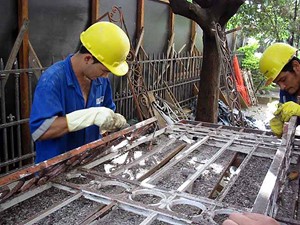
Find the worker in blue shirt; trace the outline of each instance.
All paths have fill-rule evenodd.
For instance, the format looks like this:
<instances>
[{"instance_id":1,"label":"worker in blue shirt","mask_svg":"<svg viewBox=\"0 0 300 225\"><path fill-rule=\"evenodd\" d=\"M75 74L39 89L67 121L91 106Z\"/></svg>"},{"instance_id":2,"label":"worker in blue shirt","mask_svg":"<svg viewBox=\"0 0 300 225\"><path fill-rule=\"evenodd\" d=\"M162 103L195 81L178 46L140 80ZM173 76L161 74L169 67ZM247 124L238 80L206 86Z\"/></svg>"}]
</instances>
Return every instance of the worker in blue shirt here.
<instances>
[{"instance_id":1,"label":"worker in blue shirt","mask_svg":"<svg viewBox=\"0 0 300 225\"><path fill-rule=\"evenodd\" d=\"M292 116L300 116L300 106L298 103L298 96L300 96L300 59L296 55L298 49L284 43L274 43L267 48L264 52L259 62L259 66L261 73L265 76L267 80L266 85L273 83L277 84L280 88L280 103L278 109L274 113L274 117L270 121L270 126L274 134L281 138L282 135L284 122L289 121Z\"/></svg>"},{"instance_id":2,"label":"worker in blue shirt","mask_svg":"<svg viewBox=\"0 0 300 225\"><path fill-rule=\"evenodd\" d=\"M65 60L55 63L42 74L35 90L30 118L30 126L32 137L35 142L36 154L36 163L43 161L90 142L101 138L100 129L105 130L113 130L123 127L126 123L126 119L121 115L114 112L116 108L112 98L112 92L108 76L110 72L118 76L125 75L128 71L128 65L126 60L130 47L129 40L127 36L121 28L114 24L109 22L96 22L80 35L81 46L79 51L72 55L69 55Z\"/></svg>"}]
</instances>

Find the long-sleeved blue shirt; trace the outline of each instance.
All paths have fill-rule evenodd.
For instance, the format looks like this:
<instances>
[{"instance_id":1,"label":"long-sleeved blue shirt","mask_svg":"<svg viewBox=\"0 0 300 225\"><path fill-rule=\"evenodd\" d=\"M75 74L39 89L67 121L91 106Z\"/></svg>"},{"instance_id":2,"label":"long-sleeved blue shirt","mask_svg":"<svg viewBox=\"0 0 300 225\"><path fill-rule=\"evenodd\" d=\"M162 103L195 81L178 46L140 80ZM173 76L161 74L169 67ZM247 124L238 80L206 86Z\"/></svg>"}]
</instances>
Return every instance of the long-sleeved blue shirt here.
<instances>
[{"instance_id":1,"label":"long-sleeved blue shirt","mask_svg":"<svg viewBox=\"0 0 300 225\"><path fill-rule=\"evenodd\" d=\"M71 61L72 55L69 55L65 60L57 62L47 69L41 76L35 90L30 118L30 126L32 137L35 142L36 154L36 163L43 161L98 139L101 138L98 126L93 125L78 131L68 133L58 138L46 140L38 140L41 135L43 135L57 117L64 116L69 113L78 110L86 108L104 106L113 110L115 110L115 105L112 98L112 93L109 78L98 78L92 81L90 91L86 105L77 79L72 68Z\"/></svg>"}]
</instances>

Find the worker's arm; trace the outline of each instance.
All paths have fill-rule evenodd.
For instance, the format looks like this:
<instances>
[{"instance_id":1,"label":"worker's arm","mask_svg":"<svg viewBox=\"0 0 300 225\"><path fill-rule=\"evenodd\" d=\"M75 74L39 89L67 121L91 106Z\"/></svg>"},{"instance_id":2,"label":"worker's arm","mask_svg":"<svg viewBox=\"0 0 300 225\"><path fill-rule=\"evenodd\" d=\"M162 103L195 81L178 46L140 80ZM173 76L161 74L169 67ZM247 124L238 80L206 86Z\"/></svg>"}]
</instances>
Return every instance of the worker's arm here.
<instances>
[{"instance_id":1,"label":"worker's arm","mask_svg":"<svg viewBox=\"0 0 300 225\"><path fill-rule=\"evenodd\" d=\"M40 136L41 137L37 140L44 140L56 138L60 137L69 132L67 122L66 117L57 117L53 122L50 127L46 130L44 134Z\"/></svg>"},{"instance_id":2,"label":"worker's arm","mask_svg":"<svg viewBox=\"0 0 300 225\"><path fill-rule=\"evenodd\" d=\"M64 117L56 117L48 129L40 136L39 140L43 140L56 138L61 136L69 132L72 132L83 129L92 125L96 125L100 127L100 129L111 130L117 129L122 127L126 124L126 120L121 114L115 113L110 109L105 107L93 107L89 108L75 111L68 114Z\"/></svg>"},{"instance_id":3,"label":"worker's arm","mask_svg":"<svg viewBox=\"0 0 300 225\"><path fill-rule=\"evenodd\" d=\"M276 220L272 218L261 214L253 213L232 213L229 217L229 219L225 220L222 225L280 225Z\"/></svg>"}]
</instances>

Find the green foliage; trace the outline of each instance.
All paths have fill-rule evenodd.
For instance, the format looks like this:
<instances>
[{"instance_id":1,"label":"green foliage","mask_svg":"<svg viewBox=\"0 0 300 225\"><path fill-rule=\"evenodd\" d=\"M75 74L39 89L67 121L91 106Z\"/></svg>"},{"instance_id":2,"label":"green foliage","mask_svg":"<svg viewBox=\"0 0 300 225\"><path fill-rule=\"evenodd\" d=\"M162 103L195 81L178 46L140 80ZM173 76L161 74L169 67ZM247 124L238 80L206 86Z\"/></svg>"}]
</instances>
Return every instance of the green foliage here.
<instances>
[{"instance_id":1,"label":"green foliage","mask_svg":"<svg viewBox=\"0 0 300 225\"><path fill-rule=\"evenodd\" d=\"M255 53L259 46L256 42L255 44L250 44L242 47L237 50L239 54L243 54L242 67L243 68L247 70L250 70L253 75L253 73L257 74L259 69L258 67L259 59L259 58L255 56Z\"/></svg>"},{"instance_id":2,"label":"green foliage","mask_svg":"<svg viewBox=\"0 0 300 225\"><path fill-rule=\"evenodd\" d=\"M238 54L242 55L241 66L243 70L250 71L252 76L255 91L260 85L261 87L262 89L267 90L272 90L275 86L271 85L267 87L261 86L261 84L265 84L265 79L263 75L259 72L259 57L258 57L254 54L257 53L258 47L259 49L259 44L257 43L252 43L254 44L249 44L242 47L237 50Z\"/></svg>"},{"instance_id":3,"label":"green foliage","mask_svg":"<svg viewBox=\"0 0 300 225\"><path fill-rule=\"evenodd\" d=\"M276 41L286 41L294 34L298 34L298 27L299 21L298 16L294 9L295 7L295 0L275 0L269 1L255 0L247 1L242 5L237 13L230 20L227 25L227 29L232 29L238 26L242 26L242 34L246 37L252 37L258 40L262 47Z\"/></svg>"},{"instance_id":4,"label":"green foliage","mask_svg":"<svg viewBox=\"0 0 300 225\"><path fill-rule=\"evenodd\" d=\"M300 18L299 14L300 2L299 0L246 0L244 4L240 7L238 12L231 18L226 27L229 30L240 26L242 29L239 35L239 39L246 39L253 38L258 41L259 45L248 45L239 49L238 52L244 56L241 63L243 69L251 71L253 82L256 87L260 84L264 82L264 76L260 74L258 67L259 65L259 59L255 55L255 51L263 52L266 47L272 43L277 42L288 42L295 47L299 46L300 36L299 30ZM268 87L263 87L263 89L271 89L275 87L271 85Z\"/></svg>"}]
</instances>

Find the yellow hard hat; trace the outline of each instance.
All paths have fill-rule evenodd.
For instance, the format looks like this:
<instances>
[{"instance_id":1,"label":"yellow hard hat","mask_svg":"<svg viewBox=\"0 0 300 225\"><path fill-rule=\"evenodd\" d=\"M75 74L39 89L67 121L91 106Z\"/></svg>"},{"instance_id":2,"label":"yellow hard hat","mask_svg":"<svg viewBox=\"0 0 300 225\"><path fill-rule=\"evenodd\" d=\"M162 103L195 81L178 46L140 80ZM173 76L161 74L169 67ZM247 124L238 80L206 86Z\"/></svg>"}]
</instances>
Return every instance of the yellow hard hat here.
<instances>
[{"instance_id":1,"label":"yellow hard hat","mask_svg":"<svg viewBox=\"0 0 300 225\"><path fill-rule=\"evenodd\" d=\"M297 49L285 43L274 43L265 50L261 58L260 57L259 66L260 72L265 76L267 80L265 85L267 86L271 84L276 78L279 74L283 68L292 58L296 54L297 50Z\"/></svg>"},{"instance_id":2,"label":"yellow hard hat","mask_svg":"<svg viewBox=\"0 0 300 225\"><path fill-rule=\"evenodd\" d=\"M128 65L126 59L130 49L130 44L129 39L123 30L118 26L110 22L97 22L90 26L87 30L82 32L80 36L80 39L84 47L99 61L105 66L114 74L118 76L124 76L128 71Z\"/></svg>"}]
</instances>

